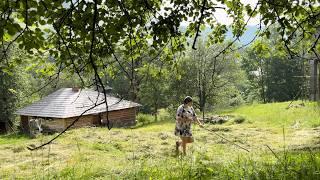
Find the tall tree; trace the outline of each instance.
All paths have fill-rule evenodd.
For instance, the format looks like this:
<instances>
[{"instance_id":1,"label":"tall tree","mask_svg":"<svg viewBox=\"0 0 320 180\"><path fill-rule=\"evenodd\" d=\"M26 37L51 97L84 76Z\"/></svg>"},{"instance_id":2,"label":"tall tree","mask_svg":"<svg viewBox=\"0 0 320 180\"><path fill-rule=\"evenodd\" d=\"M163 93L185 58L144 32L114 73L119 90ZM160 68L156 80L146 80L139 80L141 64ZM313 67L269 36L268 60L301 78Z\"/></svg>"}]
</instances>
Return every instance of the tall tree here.
<instances>
[{"instance_id":1,"label":"tall tree","mask_svg":"<svg viewBox=\"0 0 320 180\"><path fill-rule=\"evenodd\" d=\"M180 78L177 80L173 80L172 83L171 88L176 89L174 90L179 96L179 92L183 96L189 95L197 97L196 99L199 103L199 107L204 117L204 113L207 105L212 104L210 105L217 104L216 100L220 98L221 91L228 91L226 87L228 86L231 87L235 86L237 81L240 81L241 77L241 71L236 53L231 53L227 55L226 54L220 57L215 57L215 54L220 50L224 48L226 44L222 44L206 47L203 42L198 44L199 49L195 51L192 51L179 63L177 72Z\"/></svg>"},{"instance_id":2,"label":"tall tree","mask_svg":"<svg viewBox=\"0 0 320 180\"><path fill-rule=\"evenodd\" d=\"M242 60L242 67L246 72L249 80L252 86L251 91L259 90L259 95L258 100L262 100L265 104L267 102L280 101L285 101L292 100L295 98L301 97L303 94L305 78L305 69L304 69L306 61L303 59L296 58L292 59L288 57L284 49L279 46L278 42L272 40L262 39L255 42L251 47L247 48Z\"/></svg>"},{"instance_id":3,"label":"tall tree","mask_svg":"<svg viewBox=\"0 0 320 180\"><path fill-rule=\"evenodd\" d=\"M14 118L13 114L16 108L16 105L17 101L15 87L17 86L16 83L16 77L11 74L9 74L0 70L0 121L0 132L3 131L5 132L9 130L8 128L13 126L13 122Z\"/></svg>"},{"instance_id":4,"label":"tall tree","mask_svg":"<svg viewBox=\"0 0 320 180\"><path fill-rule=\"evenodd\" d=\"M258 89L259 91L259 95L263 102L267 102L266 95L265 96L266 86L266 82L267 70L266 70L268 62L268 58L270 57L270 49L268 44L261 40L259 40L254 43L248 50L247 48L246 56L243 56L242 62L242 66L245 71L247 72L248 78L251 82L253 86L253 89Z\"/></svg>"},{"instance_id":5,"label":"tall tree","mask_svg":"<svg viewBox=\"0 0 320 180\"><path fill-rule=\"evenodd\" d=\"M148 74L148 75L141 84L139 88L140 88L140 91L138 95L139 95L140 101L144 106L145 107L145 111L150 112L155 115L155 120L157 120L157 116L159 108L164 108L168 106L168 100L170 97L171 92L170 94L168 87L168 81L170 81L169 76L169 72L167 67L163 67L163 65L153 65L150 67L146 67L140 70L139 74Z\"/></svg>"}]
</instances>

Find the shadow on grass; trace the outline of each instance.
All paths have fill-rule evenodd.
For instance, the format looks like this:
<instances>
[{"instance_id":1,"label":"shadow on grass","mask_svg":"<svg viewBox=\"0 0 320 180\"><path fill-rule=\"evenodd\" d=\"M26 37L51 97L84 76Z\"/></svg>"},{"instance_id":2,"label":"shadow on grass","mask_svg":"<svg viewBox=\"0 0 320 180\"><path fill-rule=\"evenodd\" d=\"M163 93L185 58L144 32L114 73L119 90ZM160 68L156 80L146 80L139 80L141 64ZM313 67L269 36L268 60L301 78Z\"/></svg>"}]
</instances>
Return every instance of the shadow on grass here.
<instances>
[{"instance_id":1,"label":"shadow on grass","mask_svg":"<svg viewBox=\"0 0 320 180\"><path fill-rule=\"evenodd\" d=\"M11 144L19 142L26 140L32 139L30 137L26 135L21 133L17 134L12 133L10 134L0 135L0 144Z\"/></svg>"}]
</instances>

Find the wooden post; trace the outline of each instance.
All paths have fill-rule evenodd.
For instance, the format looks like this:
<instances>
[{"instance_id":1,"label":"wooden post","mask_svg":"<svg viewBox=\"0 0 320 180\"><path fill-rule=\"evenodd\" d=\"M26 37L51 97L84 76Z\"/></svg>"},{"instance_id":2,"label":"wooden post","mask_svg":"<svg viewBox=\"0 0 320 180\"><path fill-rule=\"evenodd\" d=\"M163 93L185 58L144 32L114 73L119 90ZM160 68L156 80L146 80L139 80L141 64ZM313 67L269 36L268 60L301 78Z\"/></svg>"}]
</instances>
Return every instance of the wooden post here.
<instances>
[{"instance_id":1,"label":"wooden post","mask_svg":"<svg viewBox=\"0 0 320 180\"><path fill-rule=\"evenodd\" d=\"M21 115L20 118L20 125L21 129L25 134L29 134L30 129L29 128L29 117L27 116Z\"/></svg>"},{"instance_id":2,"label":"wooden post","mask_svg":"<svg viewBox=\"0 0 320 180\"><path fill-rule=\"evenodd\" d=\"M318 83L319 85L318 68L318 61L315 59L309 61L310 65L310 95L310 99L311 101L315 101L319 100L319 90Z\"/></svg>"}]
</instances>

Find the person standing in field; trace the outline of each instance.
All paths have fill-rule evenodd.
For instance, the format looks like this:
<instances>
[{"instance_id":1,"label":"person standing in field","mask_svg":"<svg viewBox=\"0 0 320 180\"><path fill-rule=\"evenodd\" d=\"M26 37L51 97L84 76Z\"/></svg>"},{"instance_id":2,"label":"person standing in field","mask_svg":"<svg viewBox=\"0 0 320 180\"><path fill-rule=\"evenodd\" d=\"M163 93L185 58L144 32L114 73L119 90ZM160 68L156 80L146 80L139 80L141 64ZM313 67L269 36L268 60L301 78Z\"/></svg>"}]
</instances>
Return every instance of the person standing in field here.
<instances>
[{"instance_id":1,"label":"person standing in field","mask_svg":"<svg viewBox=\"0 0 320 180\"><path fill-rule=\"evenodd\" d=\"M198 120L195 112L192 106L192 98L188 95L184 100L182 105L179 106L177 110L176 117L176 123L174 135L181 137L181 141L176 141L176 150L177 154L179 151L179 147L182 146L184 155L186 154L186 145L187 143L191 143L194 141L192 136L191 127L192 122L198 123L197 124L201 127L203 127L203 124Z\"/></svg>"}]
</instances>

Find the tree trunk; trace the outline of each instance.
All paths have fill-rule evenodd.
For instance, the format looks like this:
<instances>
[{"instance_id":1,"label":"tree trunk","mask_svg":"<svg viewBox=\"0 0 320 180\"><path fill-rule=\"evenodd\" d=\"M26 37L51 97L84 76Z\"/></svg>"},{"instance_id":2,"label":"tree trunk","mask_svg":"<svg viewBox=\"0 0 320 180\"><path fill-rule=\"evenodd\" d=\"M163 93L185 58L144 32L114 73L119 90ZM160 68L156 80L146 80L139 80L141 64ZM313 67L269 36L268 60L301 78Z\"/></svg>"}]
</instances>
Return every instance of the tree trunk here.
<instances>
[{"instance_id":1,"label":"tree trunk","mask_svg":"<svg viewBox=\"0 0 320 180\"><path fill-rule=\"evenodd\" d=\"M199 108L202 113L203 109L201 108L203 108L202 103L203 100L202 99L203 95L202 97L202 88L201 83L202 85L201 80L201 74L200 69L199 67L198 74L198 92L199 104Z\"/></svg>"},{"instance_id":2,"label":"tree trunk","mask_svg":"<svg viewBox=\"0 0 320 180\"><path fill-rule=\"evenodd\" d=\"M263 65L262 60L260 60L260 72L261 80L260 85L261 83L261 94L263 102L264 103L266 103L265 88L264 76Z\"/></svg>"},{"instance_id":3,"label":"tree trunk","mask_svg":"<svg viewBox=\"0 0 320 180\"><path fill-rule=\"evenodd\" d=\"M137 81L136 77L135 76L132 80L131 85L132 86L131 89L131 100L135 102L139 102L138 96L139 90L139 85L140 85Z\"/></svg>"},{"instance_id":4,"label":"tree trunk","mask_svg":"<svg viewBox=\"0 0 320 180\"><path fill-rule=\"evenodd\" d=\"M155 105L154 114L155 122L157 122L158 118L158 113L157 115L158 109L158 105L157 101L159 100L156 100Z\"/></svg>"},{"instance_id":5,"label":"tree trunk","mask_svg":"<svg viewBox=\"0 0 320 180\"><path fill-rule=\"evenodd\" d=\"M202 119L204 122L205 114L205 108L203 108L202 115Z\"/></svg>"}]
</instances>

